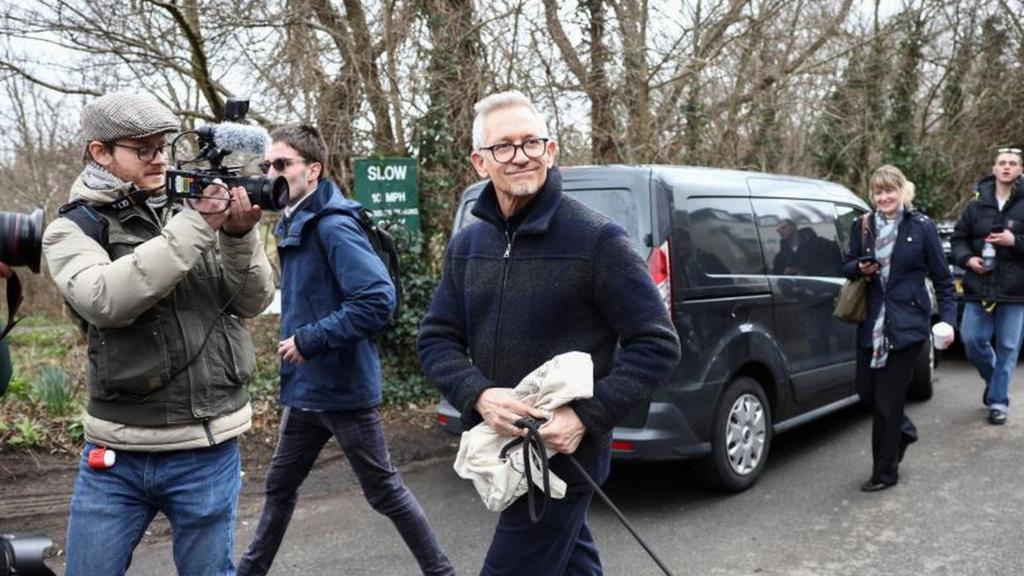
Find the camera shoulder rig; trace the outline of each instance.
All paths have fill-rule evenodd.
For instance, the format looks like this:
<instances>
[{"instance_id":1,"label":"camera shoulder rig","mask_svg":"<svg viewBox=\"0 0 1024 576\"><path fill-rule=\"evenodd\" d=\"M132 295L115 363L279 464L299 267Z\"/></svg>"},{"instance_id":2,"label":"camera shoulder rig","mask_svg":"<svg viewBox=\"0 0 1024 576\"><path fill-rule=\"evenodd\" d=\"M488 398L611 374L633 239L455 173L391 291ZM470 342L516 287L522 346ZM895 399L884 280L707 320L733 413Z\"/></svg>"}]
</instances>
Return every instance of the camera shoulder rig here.
<instances>
[{"instance_id":1,"label":"camera shoulder rig","mask_svg":"<svg viewBox=\"0 0 1024 576\"><path fill-rule=\"evenodd\" d=\"M91 206L81 199L62 205L58 211L60 216L67 218L76 224L83 232L106 250L109 244L109 222Z\"/></svg>"},{"instance_id":2,"label":"camera shoulder rig","mask_svg":"<svg viewBox=\"0 0 1024 576\"><path fill-rule=\"evenodd\" d=\"M89 237L106 250L109 244L109 223L97 210L83 199L79 199L62 205L58 210L59 216L67 218L73 222ZM134 206L143 204L149 196L151 190L135 189L131 192L118 197L110 203L100 205L99 208L112 208L118 211L126 210Z\"/></svg>"}]
</instances>

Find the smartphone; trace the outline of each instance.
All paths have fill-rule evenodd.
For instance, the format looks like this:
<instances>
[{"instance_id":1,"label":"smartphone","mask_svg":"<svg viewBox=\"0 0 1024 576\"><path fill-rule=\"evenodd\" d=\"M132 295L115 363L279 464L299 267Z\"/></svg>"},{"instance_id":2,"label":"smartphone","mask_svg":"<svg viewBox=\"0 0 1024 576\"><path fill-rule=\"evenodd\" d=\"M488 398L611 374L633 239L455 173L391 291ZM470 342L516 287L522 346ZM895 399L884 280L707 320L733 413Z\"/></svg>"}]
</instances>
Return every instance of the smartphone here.
<instances>
[{"instance_id":1,"label":"smartphone","mask_svg":"<svg viewBox=\"0 0 1024 576\"><path fill-rule=\"evenodd\" d=\"M990 234L999 234L1003 232L1004 230L1004 226L1000 225L993 225L990 229Z\"/></svg>"}]
</instances>

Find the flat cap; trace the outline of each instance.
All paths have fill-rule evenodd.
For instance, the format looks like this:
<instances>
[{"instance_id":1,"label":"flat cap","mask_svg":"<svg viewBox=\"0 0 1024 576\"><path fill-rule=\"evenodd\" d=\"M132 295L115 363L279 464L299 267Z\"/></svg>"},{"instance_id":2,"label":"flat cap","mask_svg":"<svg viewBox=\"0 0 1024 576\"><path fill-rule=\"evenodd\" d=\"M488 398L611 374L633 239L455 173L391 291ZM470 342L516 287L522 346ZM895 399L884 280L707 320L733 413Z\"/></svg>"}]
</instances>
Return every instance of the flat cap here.
<instances>
[{"instance_id":1,"label":"flat cap","mask_svg":"<svg viewBox=\"0 0 1024 576\"><path fill-rule=\"evenodd\" d=\"M153 98L136 94L121 92L115 92L100 97L88 103L82 111L79 138L86 143L95 140L105 142L126 138L132 139L143 138L157 134L179 131L180 127L179 121L169 109Z\"/></svg>"}]
</instances>

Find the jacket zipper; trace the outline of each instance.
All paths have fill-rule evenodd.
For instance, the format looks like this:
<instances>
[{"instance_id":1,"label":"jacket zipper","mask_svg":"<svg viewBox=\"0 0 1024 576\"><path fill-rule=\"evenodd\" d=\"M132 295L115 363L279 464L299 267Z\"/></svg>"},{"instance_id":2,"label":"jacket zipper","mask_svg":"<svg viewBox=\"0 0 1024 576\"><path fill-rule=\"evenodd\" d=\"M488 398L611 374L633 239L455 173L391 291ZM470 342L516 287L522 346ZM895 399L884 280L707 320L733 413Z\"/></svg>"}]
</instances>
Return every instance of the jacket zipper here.
<instances>
[{"instance_id":1,"label":"jacket zipper","mask_svg":"<svg viewBox=\"0 0 1024 576\"><path fill-rule=\"evenodd\" d=\"M495 339L492 357L492 361L491 374L496 376L497 362L497 357L499 348L497 340L500 333L500 325L502 317L505 292L507 285L508 267L509 269L511 251L517 232L510 233L506 227L505 234L507 243L505 251L503 255L503 268L502 273L501 288L499 296L499 305L495 328Z\"/></svg>"},{"instance_id":2,"label":"jacket zipper","mask_svg":"<svg viewBox=\"0 0 1024 576\"><path fill-rule=\"evenodd\" d=\"M148 215L152 216L152 219L137 213L128 214L124 220L138 219L145 223L157 237L162 234L162 227L169 218L173 217L170 206L166 207L160 216L149 206L139 208L144 211L148 210ZM185 360L189 359L189 344L179 316L176 296L173 289L170 294L171 309L180 334ZM202 418L201 423L210 446L215 446L216 442L209 427L209 418ZM175 370L170 350L168 348L167 352L170 374ZM191 376L187 368L184 374L189 383L189 393L191 398L192 391ZM199 412L196 408L191 406L192 402L190 397L190 405L193 416L199 416Z\"/></svg>"},{"instance_id":3,"label":"jacket zipper","mask_svg":"<svg viewBox=\"0 0 1024 576\"><path fill-rule=\"evenodd\" d=\"M997 288L1001 285L1002 267L999 265L1000 253L1004 250L1004 246L994 246L996 253L996 261L994 274L991 274L990 283L990 294L995 300ZM1005 223L1005 213L1011 206L1011 201L1015 200L1015 195L1011 189L1011 195L1004 204L1002 208L998 208L998 199L996 200L997 214L997 222L1001 224Z\"/></svg>"}]
</instances>

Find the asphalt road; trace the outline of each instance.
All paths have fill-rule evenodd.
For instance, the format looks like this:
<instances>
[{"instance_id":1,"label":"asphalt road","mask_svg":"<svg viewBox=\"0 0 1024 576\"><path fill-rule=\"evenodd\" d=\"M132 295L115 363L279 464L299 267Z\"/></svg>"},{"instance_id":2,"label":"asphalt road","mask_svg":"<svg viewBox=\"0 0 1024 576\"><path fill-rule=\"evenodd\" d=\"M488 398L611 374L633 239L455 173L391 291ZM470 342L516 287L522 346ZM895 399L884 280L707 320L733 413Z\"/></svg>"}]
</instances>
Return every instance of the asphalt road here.
<instances>
[{"instance_id":1,"label":"asphalt road","mask_svg":"<svg viewBox=\"0 0 1024 576\"><path fill-rule=\"evenodd\" d=\"M686 465L616 465L606 490L677 576L819 576L1024 575L1024 413L1013 414L1005 427L988 426L980 400L982 383L963 359L942 363L934 399L908 408L921 433L921 441L911 447L901 468L901 484L884 492L864 495L857 488L870 475L870 417L853 408L776 438L766 474L756 486L741 495L724 496L705 492L688 480ZM272 572L277 575L417 575L416 565L388 521L368 508L344 464L314 471ZM460 574L478 574L496 517L482 506L469 483L458 478L447 458L404 468L404 478L418 496ZM660 573L607 508L596 503L591 512L591 524L608 575L656 575ZM173 574L169 542L140 546L131 573L137 575ZM239 553L251 539L256 517L244 511L237 536ZM1024 394L1019 375L1016 395Z\"/></svg>"}]
</instances>

